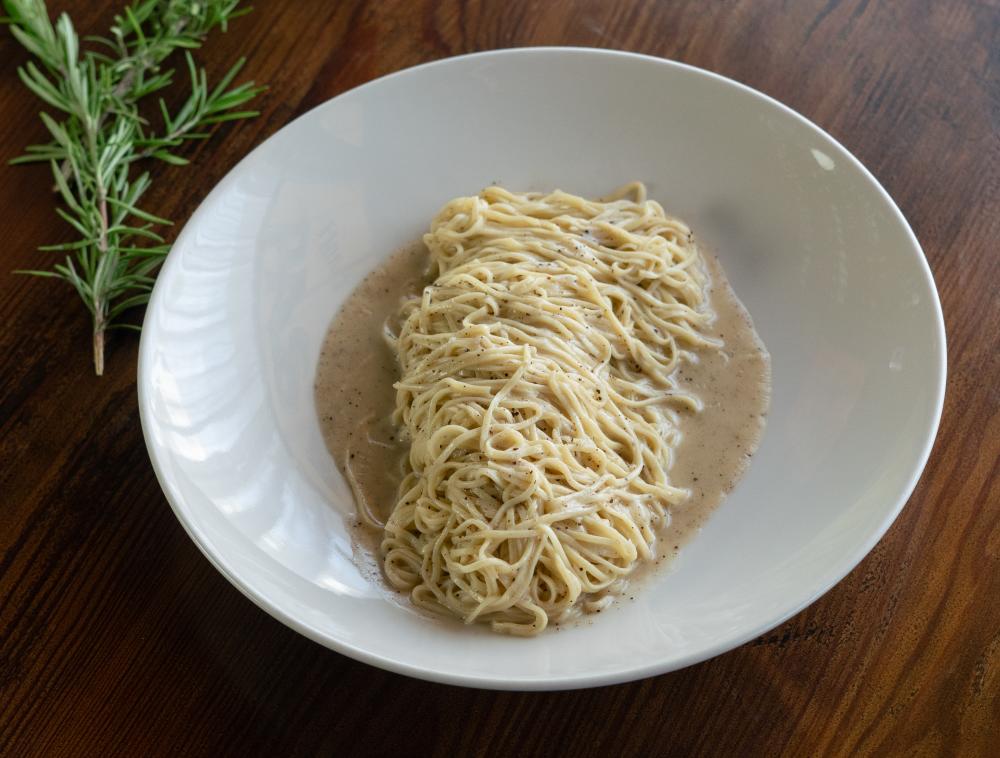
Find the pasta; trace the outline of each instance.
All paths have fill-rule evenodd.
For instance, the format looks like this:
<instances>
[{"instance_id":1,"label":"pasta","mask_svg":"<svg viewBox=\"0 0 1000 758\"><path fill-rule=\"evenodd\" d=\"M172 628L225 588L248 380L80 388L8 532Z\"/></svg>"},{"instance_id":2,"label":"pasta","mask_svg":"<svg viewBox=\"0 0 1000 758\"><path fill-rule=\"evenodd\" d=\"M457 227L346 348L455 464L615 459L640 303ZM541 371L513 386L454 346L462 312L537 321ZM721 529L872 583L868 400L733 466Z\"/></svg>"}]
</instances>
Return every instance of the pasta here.
<instances>
[{"instance_id":1,"label":"pasta","mask_svg":"<svg viewBox=\"0 0 1000 758\"><path fill-rule=\"evenodd\" d=\"M394 419L410 444L408 470L384 532L381 551L386 578L422 608L489 624L498 632L529 636L583 611L602 609L638 562L652 558L657 531L670 521L670 507L684 502L688 491L671 486L668 473L678 437L677 410L699 408L699 398L679 387L675 371L690 351L720 347L704 333L712 317L706 303L706 277L690 229L647 198L644 185L635 183L598 202L562 192L517 194L497 187L449 202L435 218L424 242L430 252L434 282L402 303L398 333L386 332L400 364Z\"/></svg>"}]
</instances>

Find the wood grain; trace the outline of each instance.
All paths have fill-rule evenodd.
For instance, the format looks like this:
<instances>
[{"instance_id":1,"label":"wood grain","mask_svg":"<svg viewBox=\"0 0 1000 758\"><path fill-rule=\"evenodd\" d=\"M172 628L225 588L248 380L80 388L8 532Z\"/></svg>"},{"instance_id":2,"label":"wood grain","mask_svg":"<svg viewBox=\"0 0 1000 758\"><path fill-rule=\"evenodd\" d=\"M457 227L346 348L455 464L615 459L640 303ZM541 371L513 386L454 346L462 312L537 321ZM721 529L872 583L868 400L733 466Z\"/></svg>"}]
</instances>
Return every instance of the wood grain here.
<instances>
[{"instance_id":1,"label":"wood grain","mask_svg":"<svg viewBox=\"0 0 1000 758\"><path fill-rule=\"evenodd\" d=\"M247 151L301 112L355 85L406 66L459 53L507 46L569 44L634 50L676 59L735 78L780 99L829 131L870 168L901 206L925 248L943 299L949 342L949 386L941 429L929 466L903 514L866 561L821 600L776 630L733 652L682 671L626 685L566 693L495 693L428 684L373 669L323 649L273 621L226 583L185 536L156 484L139 429L134 383L137 343L131 336L113 339L103 380L91 374L86 314L67 288L42 280L0 274L0 719L0 755L305 755L345 753L455 755L995 755L1000 738L1000 255L1000 13L996 2L852 0L700 2L513 0L507 2L270 0L212 40L202 57L216 72L241 53L249 56L247 75L271 85L259 120L227 127L193 152L194 167L158 169L150 207L180 222ZM1 269L42 267L51 260L34 246L68 239L53 215L46 168L0 168ZM0 41L0 156L7 159L43 136L36 103L19 82L14 68L26 58L5 33ZM119 2L51 3L70 10L82 31L103 31Z\"/></svg>"}]
</instances>

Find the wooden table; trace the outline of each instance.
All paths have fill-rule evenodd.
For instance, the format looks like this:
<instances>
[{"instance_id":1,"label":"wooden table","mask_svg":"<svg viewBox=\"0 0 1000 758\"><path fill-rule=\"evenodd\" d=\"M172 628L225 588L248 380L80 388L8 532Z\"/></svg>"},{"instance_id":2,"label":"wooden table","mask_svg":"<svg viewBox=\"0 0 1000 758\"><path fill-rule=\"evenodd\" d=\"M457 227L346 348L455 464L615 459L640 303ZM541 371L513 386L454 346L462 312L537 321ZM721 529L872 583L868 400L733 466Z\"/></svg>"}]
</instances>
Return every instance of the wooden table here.
<instances>
[{"instance_id":1,"label":"wooden table","mask_svg":"<svg viewBox=\"0 0 1000 758\"><path fill-rule=\"evenodd\" d=\"M776 755L997 755L1000 732L1000 277L1000 14L996 2L880 2L876 0L616 2L511 2L271 0L212 40L202 54L212 71L247 53L247 75L271 85L257 121L226 127L192 153L195 168L158 167L150 208L181 221L248 150L302 112L351 87L397 69L459 53L507 46L570 44L636 50L686 62L739 80L783 101L829 131L869 167L898 202L925 248L942 295L949 343L949 388L941 428L928 468L903 514L867 559L825 597L784 625L735 651L684 670L632 684L567 693L496 693L433 685L376 670L324 649L282 626L233 589L188 540L157 485L142 439L135 392L136 338L118 335L110 344L105 378L92 375L87 316L70 288L45 280L0 274L0 727L0 755L354 754ZM46 168L2 167L2 270L48 266L52 259L34 246L70 238L53 213ZM0 47L0 142L5 160L43 136L38 103L16 79L25 55L4 32ZM102 32L122 0L51 4L69 8L82 31Z\"/></svg>"}]
</instances>

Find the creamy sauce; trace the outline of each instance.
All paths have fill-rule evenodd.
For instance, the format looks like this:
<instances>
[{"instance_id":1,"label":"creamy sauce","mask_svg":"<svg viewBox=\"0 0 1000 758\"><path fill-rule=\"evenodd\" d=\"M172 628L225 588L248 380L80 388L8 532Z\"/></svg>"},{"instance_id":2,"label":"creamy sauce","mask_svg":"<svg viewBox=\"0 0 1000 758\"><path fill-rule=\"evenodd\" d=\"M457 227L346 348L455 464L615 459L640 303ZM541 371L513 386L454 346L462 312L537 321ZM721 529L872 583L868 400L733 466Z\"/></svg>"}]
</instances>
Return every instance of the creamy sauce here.
<instances>
[{"instance_id":1,"label":"creamy sauce","mask_svg":"<svg viewBox=\"0 0 1000 758\"><path fill-rule=\"evenodd\" d=\"M399 375L397 361L382 336L387 321L393 327L401 296L417 293L428 280L428 251L419 243L398 252L367 276L345 302L329 329L320 355L315 385L315 402L326 445L344 476L353 479L370 512L383 523L394 507L408 445L401 442L390 418L396 402L393 386ZM710 279L710 304L717 317L708 333L724 342L722 351L700 351L695 362L684 362L677 372L681 385L690 387L705 406L697 413L683 412L680 420L681 442L675 450L670 474L671 484L689 489L692 496L682 505L672 508L670 525L660 533L656 560L640 566L628 577L631 585L667 561L698 531L743 474L762 436L770 397L770 357L753 328L750 316L736 297L715 257L703 252ZM377 575L380 533L358 522L354 531L355 560L368 576Z\"/></svg>"},{"instance_id":2,"label":"creamy sauce","mask_svg":"<svg viewBox=\"0 0 1000 758\"><path fill-rule=\"evenodd\" d=\"M691 389L702 401L704 407L697 413L681 411L681 441L675 449L670 474L671 484L690 490L691 496L683 505L672 507L670 526L660 534L656 558L652 563L640 564L628 578L633 584L676 555L682 546L700 531L707 519L744 474L762 438L770 402L771 367L769 354L753 327L752 319L732 289L716 256L701 250L710 279L709 300L716 317L707 334L724 342L722 350L708 350L697 353L697 362L683 363L677 371L680 385Z\"/></svg>"},{"instance_id":3,"label":"creamy sauce","mask_svg":"<svg viewBox=\"0 0 1000 758\"><path fill-rule=\"evenodd\" d=\"M385 522L395 505L408 445L401 441L391 419L396 394L392 384L399 379L399 365L383 336L385 325L394 326L401 299L404 295L418 293L429 279L425 274L429 260L427 250L421 242L399 251L370 273L348 297L329 328L321 350L315 382L315 403L325 443L342 474L349 479L353 477L372 514L381 522ZM352 544L355 562L370 579L375 575L384 588L395 592L382 577L378 555L381 533L357 520L354 525Z\"/></svg>"}]
</instances>

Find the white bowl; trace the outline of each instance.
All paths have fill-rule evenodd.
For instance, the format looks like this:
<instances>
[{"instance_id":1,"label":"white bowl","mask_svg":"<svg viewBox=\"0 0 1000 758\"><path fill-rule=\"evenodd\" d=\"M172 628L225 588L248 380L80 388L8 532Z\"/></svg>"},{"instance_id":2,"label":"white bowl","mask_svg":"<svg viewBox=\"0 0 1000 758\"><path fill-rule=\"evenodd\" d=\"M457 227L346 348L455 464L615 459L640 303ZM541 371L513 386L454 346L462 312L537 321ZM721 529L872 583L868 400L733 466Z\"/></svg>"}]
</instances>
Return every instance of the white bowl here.
<instances>
[{"instance_id":1,"label":"white bowl","mask_svg":"<svg viewBox=\"0 0 1000 758\"><path fill-rule=\"evenodd\" d=\"M827 591L866 555L897 516L919 477L935 436L945 387L945 338L938 296L920 246L895 204L862 165L822 130L770 98L712 73L659 59L610 51L564 48L507 50L450 59L396 73L341 95L292 122L249 155L212 191L181 233L159 277L145 320L139 359L139 400L145 436L156 474L177 516L206 556L241 591L285 624L334 650L380 667L429 680L493 688L554 689L614 683L673 670L729 650L779 624ZM646 180L651 196L685 219L718 254L773 357L773 401L765 438L745 478L667 573L660 574L624 605L580 625L526 639L497 636L482 628L429 620L386 599L383 589L354 566L346 522L354 508L348 488L324 448L313 407L314 371L323 334L345 296L385 256L420 235L443 202L496 181L513 189L562 189L594 197L632 179Z\"/></svg>"}]
</instances>

